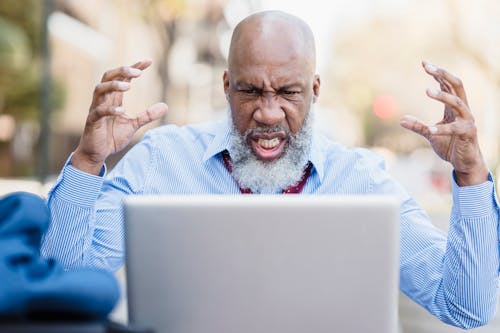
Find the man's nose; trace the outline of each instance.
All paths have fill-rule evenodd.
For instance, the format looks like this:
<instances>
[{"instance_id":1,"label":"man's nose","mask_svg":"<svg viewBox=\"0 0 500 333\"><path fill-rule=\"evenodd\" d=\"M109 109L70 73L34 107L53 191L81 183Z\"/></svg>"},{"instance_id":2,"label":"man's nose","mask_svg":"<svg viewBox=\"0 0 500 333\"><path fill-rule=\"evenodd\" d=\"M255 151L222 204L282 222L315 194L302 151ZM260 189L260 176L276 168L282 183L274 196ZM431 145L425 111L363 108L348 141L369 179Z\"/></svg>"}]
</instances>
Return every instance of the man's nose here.
<instances>
[{"instance_id":1,"label":"man's nose","mask_svg":"<svg viewBox=\"0 0 500 333\"><path fill-rule=\"evenodd\" d=\"M254 117L255 121L264 125L271 126L278 125L283 121L285 117L285 113L280 104L279 97L272 92L264 92L262 96L260 97L260 101L257 109L254 113Z\"/></svg>"}]
</instances>

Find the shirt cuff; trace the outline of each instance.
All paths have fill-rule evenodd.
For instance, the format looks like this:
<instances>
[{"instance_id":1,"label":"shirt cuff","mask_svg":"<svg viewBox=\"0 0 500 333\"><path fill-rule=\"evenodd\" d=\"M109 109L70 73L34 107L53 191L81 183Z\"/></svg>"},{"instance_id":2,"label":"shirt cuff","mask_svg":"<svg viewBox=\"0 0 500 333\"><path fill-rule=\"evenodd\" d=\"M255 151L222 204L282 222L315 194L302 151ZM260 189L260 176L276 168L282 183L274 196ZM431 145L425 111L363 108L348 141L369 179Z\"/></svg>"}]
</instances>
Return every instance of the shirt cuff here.
<instances>
[{"instance_id":1,"label":"shirt cuff","mask_svg":"<svg viewBox=\"0 0 500 333\"><path fill-rule=\"evenodd\" d=\"M60 199L71 203L75 203L82 207L93 207L97 199L101 192L101 190L104 180L103 176L106 172L106 166L103 166L99 176L93 175L80 170L72 166L71 163L72 154L66 162L59 181L54 190L54 195Z\"/></svg>"},{"instance_id":2,"label":"shirt cuff","mask_svg":"<svg viewBox=\"0 0 500 333\"><path fill-rule=\"evenodd\" d=\"M467 186L460 186L456 183L455 174L453 173L452 187L454 210L458 215L459 217L466 218L470 218L488 215L493 211L497 210L499 206L495 195L494 182L491 173L489 173L487 181L477 185Z\"/></svg>"}]
</instances>

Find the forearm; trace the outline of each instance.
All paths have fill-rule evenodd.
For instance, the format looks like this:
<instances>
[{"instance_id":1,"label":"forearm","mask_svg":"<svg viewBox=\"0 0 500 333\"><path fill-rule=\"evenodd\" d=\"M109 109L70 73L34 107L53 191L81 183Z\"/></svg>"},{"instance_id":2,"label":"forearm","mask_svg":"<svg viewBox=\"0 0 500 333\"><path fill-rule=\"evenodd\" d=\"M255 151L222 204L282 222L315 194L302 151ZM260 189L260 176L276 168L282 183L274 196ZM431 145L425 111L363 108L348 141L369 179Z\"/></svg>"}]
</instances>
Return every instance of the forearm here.
<instances>
[{"instance_id":1,"label":"forearm","mask_svg":"<svg viewBox=\"0 0 500 333\"><path fill-rule=\"evenodd\" d=\"M94 212L92 207L84 209L76 205L52 196L49 200L49 209L51 213L51 221L48 229L42 240L41 253L42 257L55 259L65 268L72 268L86 266L86 260L89 249L88 245L93 233L92 223L89 221Z\"/></svg>"},{"instance_id":2,"label":"forearm","mask_svg":"<svg viewBox=\"0 0 500 333\"><path fill-rule=\"evenodd\" d=\"M58 260L67 268L78 266L89 266L114 271L118 269L123 263L124 253L124 233L123 226L124 220L122 202L125 195L142 193L148 168L151 163L144 164L144 161L150 161L150 150L146 144L135 145L129 153L130 158L125 158L116 165L111 173L104 180L105 169L97 176L86 173L73 167L68 160L60 178L49 195L48 203L52 219L42 245L42 254L46 257L52 257Z\"/></svg>"},{"instance_id":3,"label":"forearm","mask_svg":"<svg viewBox=\"0 0 500 333\"><path fill-rule=\"evenodd\" d=\"M433 306L441 308L440 315L445 316L447 321L459 327L469 328L485 324L490 320L496 310L498 295L499 250L498 245L498 208L495 202L492 182L485 182L476 186L464 187L459 187L455 183L453 192L454 200L454 206L452 210L447 246L443 261L443 278L442 287L437 290Z\"/></svg>"},{"instance_id":4,"label":"forearm","mask_svg":"<svg viewBox=\"0 0 500 333\"><path fill-rule=\"evenodd\" d=\"M69 269L79 267L90 267L104 269L110 271L115 271L120 268L123 263L124 247L124 234L122 224L122 215L119 210L107 211L95 214L93 208L84 208L70 204L58 198L53 198L49 207L51 212L52 220L48 230L44 237L41 249L42 257L56 259L64 268ZM107 221L105 225L96 224L96 216L103 221Z\"/></svg>"},{"instance_id":5,"label":"forearm","mask_svg":"<svg viewBox=\"0 0 500 333\"><path fill-rule=\"evenodd\" d=\"M464 328L471 328L485 324L495 312L497 299L499 261L498 234L498 206L493 198L493 185L491 181L477 186L466 188L458 188L454 183L454 202L449 233L447 234L433 226L428 217L411 199L402 203L400 273L400 287L403 292L442 321L452 325Z\"/></svg>"},{"instance_id":6,"label":"forearm","mask_svg":"<svg viewBox=\"0 0 500 333\"><path fill-rule=\"evenodd\" d=\"M50 211L51 219L48 229L42 241L41 254L45 257L53 258L59 261L63 267L68 268L88 265L88 258L94 232L95 224L95 203L100 193L103 181L102 177L87 176L67 164L60 177L49 194L48 201L48 206Z\"/></svg>"}]
</instances>

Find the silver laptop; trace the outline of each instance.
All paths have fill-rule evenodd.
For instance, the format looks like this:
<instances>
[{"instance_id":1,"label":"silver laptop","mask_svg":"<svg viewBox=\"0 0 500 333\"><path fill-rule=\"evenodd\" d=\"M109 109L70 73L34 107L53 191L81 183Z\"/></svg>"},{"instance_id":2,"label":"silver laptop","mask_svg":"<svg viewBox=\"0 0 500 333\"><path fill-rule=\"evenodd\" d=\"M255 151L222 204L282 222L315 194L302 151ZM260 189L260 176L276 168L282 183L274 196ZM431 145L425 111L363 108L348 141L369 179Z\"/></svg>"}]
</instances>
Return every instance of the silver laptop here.
<instances>
[{"instance_id":1,"label":"silver laptop","mask_svg":"<svg viewBox=\"0 0 500 333\"><path fill-rule=\"evenodd\" d=\"M125 202L126 224L126 254L129 318L131 323L152 328L158 333L251 333L340 332L347 333L374 332L393 333L397 331L397 310L399 262L399 206L395 198L364 196L348 197L292 195L262 196L254 195L214 196L146 196L128 197Z\"/></svg>"}]
</instances>

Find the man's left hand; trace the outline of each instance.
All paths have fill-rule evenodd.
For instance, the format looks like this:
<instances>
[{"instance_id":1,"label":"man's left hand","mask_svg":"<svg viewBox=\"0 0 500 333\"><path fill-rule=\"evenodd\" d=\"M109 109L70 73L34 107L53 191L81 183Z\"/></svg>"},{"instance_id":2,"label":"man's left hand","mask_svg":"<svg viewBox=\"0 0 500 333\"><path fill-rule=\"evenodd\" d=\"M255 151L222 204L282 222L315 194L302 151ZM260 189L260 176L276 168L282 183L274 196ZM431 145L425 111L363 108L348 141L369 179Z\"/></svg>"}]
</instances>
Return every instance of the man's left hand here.
<instances>
[{"instance_id":1,"label":"man's left hand","mask_svg":"<svg viewBox=\"0 0 500 333\"><path fill-rule=\"evenodd\" d=\"M470 110L461 80L443 69L426 62L422 62L425 71L435 79L440 85L440 89L427 89L427 96L443 103L445 107L443 119L433 126L429 126L413 116L404 116L401 120L401 126L421 135L427 138L437 155L453 165L458 186L477 185L488 180L488 169L481 153L477 137L477 131L474 118Z\"/></svg>"}]
</instances>

